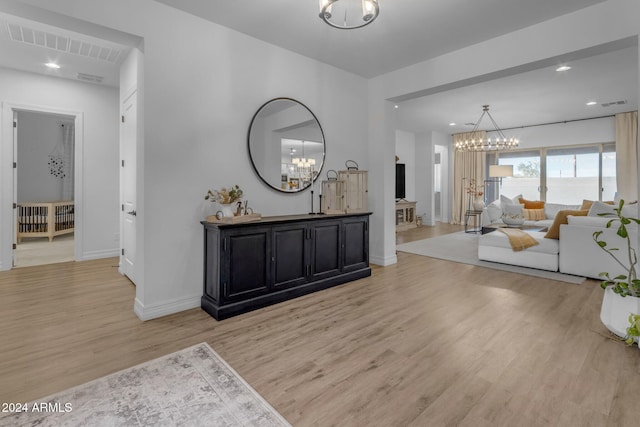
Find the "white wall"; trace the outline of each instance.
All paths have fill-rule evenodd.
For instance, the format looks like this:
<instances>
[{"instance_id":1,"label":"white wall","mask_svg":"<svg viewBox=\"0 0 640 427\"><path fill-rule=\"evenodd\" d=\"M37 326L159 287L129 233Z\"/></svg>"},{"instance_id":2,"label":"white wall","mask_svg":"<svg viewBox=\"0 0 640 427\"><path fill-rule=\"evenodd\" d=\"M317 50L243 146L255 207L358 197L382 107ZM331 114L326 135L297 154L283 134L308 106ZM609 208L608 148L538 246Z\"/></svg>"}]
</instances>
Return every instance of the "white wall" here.
<instances>
[{"instance_id":1,"label":"white wall","mask_svg":"<svg viewBox=\"0 0 640 427\"><path fill-rule=\"evenodd\" d=\"M327 146L325 169L344 169L344 160L355 159L363 170L368 168L367 145L367 88L365 79L149 0L136 1L114 0L106 8L103 1L31 0L31 4L139 36L144 37L144 175L137 178L144 181L144 209L137 210L144 223L144 292L138 297L137 314L144 319L199 306L202 289L203 250L201 221L211 207L203 200L207 190L235 183L242 187L251 207L264 215L306 213L309 208L309 190L299 194L282 194L266 187L254 174L248 157L246 135L252 115L267 100L277 97L291 97L305 104L315 113L324 130Z\"/></svg>"},{"instance_id":2,"label":"white wall","mask_svg":"<svg viewBox=\"0 0 640 427\"><path fill-rule=\"evenodd\" d=\"M47 114L36 113L27 111L18 111L17 116L18 123L17 158L18 162L17 175L17 203L32 202L49 202L62 200L62 178L50 174L49 157L55 150L61 150L63 142L63 124L68 126L73 124L73 117L64 117Z\"/></svg>"},{"instance_id":3,"label":"white wall","mask_svg":"<svg viewBox=\"0 0 640 427\"><path fill-rule=\"evenodd\" d=\"M82 113L84 134L83 176L84 194L82 210L84 223L82 234L83 259L118 255L118 242L115 238L119 232L118 203L118 93L115 89L0 68L0 100L11 105L27 106L31 109L43 108ZM9 246L13 236L3 233L0 237L3 245ZM6 167L11 178L10 163L3 159L2 166L4 182ZM5 210L0 210L1 217L8 216ZM3 146L7 145L7 141L3 141ZM3 125L7 122L3 117Z\"/></svg>"}]
</instances>

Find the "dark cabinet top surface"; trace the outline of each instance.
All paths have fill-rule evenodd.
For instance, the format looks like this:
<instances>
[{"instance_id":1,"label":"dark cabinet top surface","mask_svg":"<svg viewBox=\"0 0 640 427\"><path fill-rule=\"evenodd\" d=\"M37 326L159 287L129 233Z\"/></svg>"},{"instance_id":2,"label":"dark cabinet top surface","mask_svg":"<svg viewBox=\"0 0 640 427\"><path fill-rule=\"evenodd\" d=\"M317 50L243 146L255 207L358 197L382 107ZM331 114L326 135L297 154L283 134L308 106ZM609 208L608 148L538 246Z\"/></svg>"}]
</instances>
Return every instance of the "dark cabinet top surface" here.
<instances>
[{"instance_id":1,"label":"dark cabinet top surface","mask_svg":"<svg viewBox=\"0 0 640 427\"><path fill-rule=\"evenodd\" d=\"M293 222L327 220L353 217L366 216L373 214L370 212L360 212L358 213L332 214L304 214L275 216L268 216L256 221L233 224L221 223L214 223L203 221L200 222L207 228L237 228L254 226L259 225L266 225L281 224Z\"/></svg>"}]
</instances>

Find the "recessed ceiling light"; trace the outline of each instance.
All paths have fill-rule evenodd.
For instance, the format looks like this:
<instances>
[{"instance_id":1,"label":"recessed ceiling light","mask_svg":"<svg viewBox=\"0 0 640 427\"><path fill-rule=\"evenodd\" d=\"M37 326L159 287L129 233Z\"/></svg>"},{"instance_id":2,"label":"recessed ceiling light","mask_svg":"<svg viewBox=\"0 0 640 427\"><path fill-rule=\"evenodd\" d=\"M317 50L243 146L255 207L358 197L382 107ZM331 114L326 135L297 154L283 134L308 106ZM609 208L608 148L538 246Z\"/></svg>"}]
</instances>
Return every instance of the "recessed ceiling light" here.
<instances>
[{"instance_id":1,"label":"recessed ceiling light","mask_svg":"<svg viewBox=\"0 0 640 427\"><path fill-rule=\"evenodd\" d=\"M597 104L597 101L590 101L585 104L588 106L592 106Z\"/></svg>"},{"instance_id":2,"label":"recessed ceiling light","mask_svg":"<svg viewBox=\"0 0 640 427\"><path fill-rule=\"evenodd\" d=\"M450 124L449 122L449 126L454 126L457 124L455 122L451 122Z\"/></svg>"},{"instance_id":3,"label":"recessed ceiling light","mask_svg":"<svg viewBox=\"0 0 640 427\"><path fill-rule=\"evenodd\" d=\"M397 109L399 108L399 105L395 104L397 105L394 105L394 108Z\"/></svg>"},{"instance_id":4,"label":"recessed ceiling light","mask_svg":"<svg viewBox=\"0 0 640 427\"><path fill-rule=\"evenodd\" d=\"M52 69L57 69L61 68L60 65L57 64L52 62L48 62L50 63L46 63L45 66Z\"/></svg>"},{"instance_id":5,"label":"recessed ceiling light","mask_svg":"<svg viewBox=\"0 0 640 427\"><path fill-rule=\"evenodd\" d=\"M572 67L565 65L559 67L555 70L559 72L566 71L570 70Z\"/></svg>"}]
</instances>

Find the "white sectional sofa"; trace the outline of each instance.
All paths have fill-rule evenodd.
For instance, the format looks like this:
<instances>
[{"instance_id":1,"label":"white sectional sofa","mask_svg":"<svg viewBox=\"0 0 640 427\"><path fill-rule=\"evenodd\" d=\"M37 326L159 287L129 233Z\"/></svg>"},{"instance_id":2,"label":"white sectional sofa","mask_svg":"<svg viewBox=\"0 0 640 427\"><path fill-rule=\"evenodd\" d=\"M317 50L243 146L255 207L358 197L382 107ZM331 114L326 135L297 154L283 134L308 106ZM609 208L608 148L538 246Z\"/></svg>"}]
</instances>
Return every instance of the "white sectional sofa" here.
<instances>
[{"instance_id":1,"label":"white sectional sofa","mask_svg":"<svg viewBox=\"0 0 640 427\"><path fill-rule=\"evenodd\" d=\"M538 240L539 244L519 252L514 251L510 248L507 236L497 231L479 236L478 259L535 268L598 279L601 272L606 271L613 276L627 272L609 255L599 247L593 239L594 232L603 231L599 239L607 242L610 247L619 247L621 251L626 249L626 242L616 235L617 225L606 229L606 224L611 218L596 215L614 206L596 203L587 216L567 216L567 224L559 225L560 234L559 239L545 238L545 232L539 229L523 230ZM537 221L525 221L525 224L540 227L550 227L559 210L579 210L581 205L562 205L549 203L545 205L545 219ZM634 249L638 249L639 230L636 224L627 225ZM501 225L501 220L495 220L495 213L491 218L486 210L483 214L483 225ZM625 206L624 216L637 218L637 205Z\"/></svg>"}]
</instances>

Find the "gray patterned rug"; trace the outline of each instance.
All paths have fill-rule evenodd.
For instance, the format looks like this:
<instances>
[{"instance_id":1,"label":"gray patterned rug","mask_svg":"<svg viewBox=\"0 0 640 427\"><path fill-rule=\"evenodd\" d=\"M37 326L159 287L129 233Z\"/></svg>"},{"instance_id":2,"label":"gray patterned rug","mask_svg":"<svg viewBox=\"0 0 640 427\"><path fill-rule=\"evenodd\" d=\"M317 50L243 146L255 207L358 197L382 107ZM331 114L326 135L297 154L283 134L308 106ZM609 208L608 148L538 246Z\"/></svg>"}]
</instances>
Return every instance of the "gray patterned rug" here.
<instances>
[{"instance_id":1,"label":"gray patterned rug","mask_svg":"<svg viewBox=\"0 0 640 427\"><path fill-rule=\"evenodd\" d=\"M205 342L191 347L107 376L27 404L27 412L0 415L0 425L23 426L264 426L289 426L288 422L274 409L249 385Z\"/></svg>"}]
</instances>

